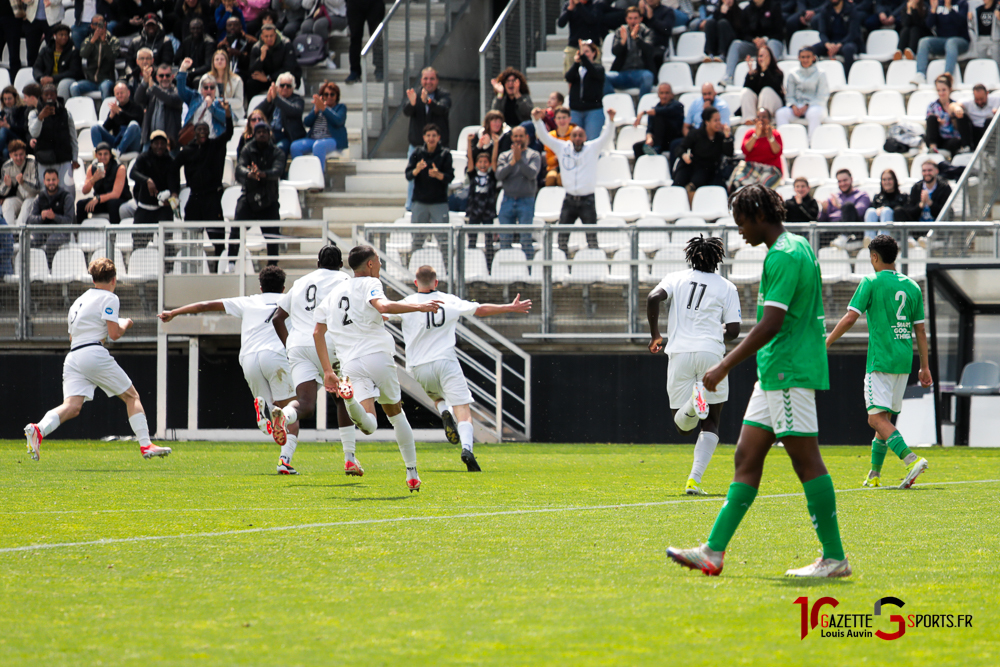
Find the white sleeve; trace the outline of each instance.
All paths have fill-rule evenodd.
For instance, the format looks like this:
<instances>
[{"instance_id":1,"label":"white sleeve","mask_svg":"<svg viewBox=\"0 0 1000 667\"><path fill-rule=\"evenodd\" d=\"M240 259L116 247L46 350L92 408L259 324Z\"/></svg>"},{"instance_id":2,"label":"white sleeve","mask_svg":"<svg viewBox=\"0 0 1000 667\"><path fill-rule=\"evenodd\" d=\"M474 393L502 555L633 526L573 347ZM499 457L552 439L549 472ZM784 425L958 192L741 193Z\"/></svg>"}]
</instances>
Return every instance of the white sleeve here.
<instances>
[{"instance_id":1,"label":"white sleeve","mask_svg":"<svg viewBox=\"0 0 1000 667\"><path fill-rule=\"evenodd\" d=\"M481 304L465 300L458 299L455 304L461 316L473 316Z\"/></svg>"},{"instance_id":2,"label":"white sleeve","mask_svg":"<svg viewBox=\"0 0 1000 667\"><path fill-rule=\"evenodd\" d=\"M101 316L103 320L117 322L119 317L120 303L119 298L114 293L109 293L102 310Z\"/></svg>"},{"instance_id":3,"label":"white sleeve","mask_svg":"<svg viewBox=\"0 0 1000 667\"><path fill-rule=\"evenodd\" d=\"M222 300L226 313L233 316L238 317L242 319L245 309L245 301L246 297L237 297L233 298L228 298Z\"/></svg>"},{"instance_id":4,"label":"white sleeve","mask_svg":"<svg viewBox=\"0 0 1000 667\"><path fill-rule=\"evenodd\" d=\"M291 292L286 292L280 297L276 303L276 305L282 309L286 314L291 314Z\"/></svg>"},{"instance_id":5,"label":"white sleeve","mask_svg":"<svg viewBox=\"0 0 1000 667\"><path fill-rule=\"evenodd\" d=\"M738 292L734 284L727 284L727 292L723 315L723 324L734 323L742 323L741 308Z\"/></svg>"},{"instance_id":6,"label":"white sleeve","mask_svg":"<svg viewBox=\"0 0 1000 667\"><path fill-rule=\"evenodd\" d=\"M663 289L669 298L673 298L674 287L672 278L669 276L667 276L658 283L654 289L654 291L657 289Z\"/></svg>"},{"instance_id":7,"label":"white sleeve","mask_svg":"<svg viewBox=\"0 0 1000 667\"><path fill-rule=\"evenodd\" d=\"M332 291L317 305L313 312L315 323L320 323L327 324L327 320L330 309L330 303L332 296Z\"/></svg>"},{"instance_id":8,"label":"white sleeve","mask_svg":"<svg viewBox=\"0 0 1000 667\"><path fill-rule=\"evenodd\" d=\"M369 278L366 282L366 293L365 300L367 304L371 305L371 300L386 298L380 281L375 278Z\"/></svg>"}]
</instances>

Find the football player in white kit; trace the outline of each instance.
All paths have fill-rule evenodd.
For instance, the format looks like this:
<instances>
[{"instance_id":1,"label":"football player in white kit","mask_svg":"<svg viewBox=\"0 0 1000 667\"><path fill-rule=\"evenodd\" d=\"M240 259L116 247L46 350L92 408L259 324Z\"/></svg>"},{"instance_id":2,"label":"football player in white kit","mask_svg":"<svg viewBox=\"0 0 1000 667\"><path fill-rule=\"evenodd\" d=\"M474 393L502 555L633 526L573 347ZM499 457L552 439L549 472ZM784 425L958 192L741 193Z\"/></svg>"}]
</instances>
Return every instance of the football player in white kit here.
<instances>
[{"instance_id":1,"label":"football player in white kit","mask_svg":"<svg viewBox=\"0 0 1000 667\"><path fill-rule=\"evenodd\" d=\"M455 352L457 325L462 316L475 315L481 317L504 313L529 313L532 304L530 300L521 301L519 293L511 304L501 305L474 303L437 290L438 283L435 270L430 266L422 266L417 269L415 284L418 291L403 299L401 303L420 304L435 300L440 301L442 305L436 313L411 313L402 315L402 329L406 350L407 369L418 381L430 397L441 415L449 442L462 447L461 459L470 473L482 471L473 453L473 426L470 406L473 398Z\"/></svg>"},{"instance_id":2,"label":"football player in white kit","mask_svg":"<svg viewBox=\"0 0 1000 667\"><path fill-rule=\"evenodd\" d=\"M90 263L88 270L95 286L78 297L69 310L68 320L71 348L64 361L63 376L63 404L48 411L38 423L30 423L24 427L28 450L32 459L39 460L41 442L62 423L77 416L85 402L93 399L95 387L100 387L109 397L117 396L125 402L130 424L140 445L140 452L144 458L165 457L171 453L171 448L154 445L150 440L146 417L137 392L131 380L101 343L106 338L116 342L134 323L130 318L119 319L120 300L114 293L117 283L115 264L109 258L98 258Z\"/></svg>"},{"instance_id":3,"label":"football player in white kit","mask_svg":"<svg viewBox=\"0 0 1000 667\"><path fill-rule=\"evenodd\" d=\"M410 491L419 491L421 484L416 468L416 451L413 433L401 405L401 391L393 355L396 343L384 326L383 315L401 314L413 312L436 313L442 303L434 300L419 304L408 304L387 300L380 279L380 259L373 246L363 245L352 248L347 261L354 272L354 277L338 284L315 310L314 344L324 371L325 389L341 396L354 423L367 435L374 433L377 427L375 404L377 398L393 428L407 472L406 484ZM344 380L340 379L332 367L326 343L326 332L331 331L336 342Z\"/></svg>"},{"instance_id":4,"label":"football player in white kit","mask_svg":"<svg viewBox=\"0 0 1000 667\"><path fill-rule=\"evenodd\" d=\"M684 491L690 495L705 495L699 484L719 441L719 426L723 404L728 398L728 378L720 383L714 392L707 391L701 381L705 372L719 362L725 354L725 341L734 340L740 334L741 314L738 292L734 284L715 273L725 254L722 239L699 236L688 241L685 257L693 268L668 274L647 297L647 313L651 339L648 348L655 355L664 347L658 324L661 301L668 300L668 341L664 349L669 356L667 390L677 429L682 434L691 433L700 422L701 428L695 447L693 466Z\"/></svg>"},{"instance_id":5,"label":"football player in white kit","mask_svg":"<svg viewBox=\"0 0 1000 667\"><path fill-rule=\"evenodd\" d=\"M278 309L272 320L272 325L285 347L299 404L298 411L299 418L311 416L315 411L317 396L317 383L322 385L324 381L322 366L317 355L312 335L315 322L314 311L336 285L349 279L348 275L340 270L343 265L341 249L335 245L328 245L320 250L317 263L318 269L297 279L290 290L278 300ZM353 476L362 476L364 472L355 459L356 439L355 427L340 396L333 394L337 410L338 423L345 459L345 474ZM326 338L331 363L336 372L340 370L332 335L328 332Z\"/></svg>"},{"instance_id":6,"label":"football player in white kit","mask_svg":"<svg viewBox=\"0 0 1000 667\"><path fill-rule=\"evenodd\" d=\"M285 349L271 323L284 288L285 274L281 268L272 265L264 268L259 275L261 294L194 303L161 313L159 317L165 324L178 315L220 311L241 318L241 347L239 359L247 383L254 396L258 427L265 433L270 433L281 448L277 470L278 474L291 475L299 474L290 464L297 446L298 428L298 405ZM265 416L270 405L270 420Z\"/></svg>"}]
</instances>

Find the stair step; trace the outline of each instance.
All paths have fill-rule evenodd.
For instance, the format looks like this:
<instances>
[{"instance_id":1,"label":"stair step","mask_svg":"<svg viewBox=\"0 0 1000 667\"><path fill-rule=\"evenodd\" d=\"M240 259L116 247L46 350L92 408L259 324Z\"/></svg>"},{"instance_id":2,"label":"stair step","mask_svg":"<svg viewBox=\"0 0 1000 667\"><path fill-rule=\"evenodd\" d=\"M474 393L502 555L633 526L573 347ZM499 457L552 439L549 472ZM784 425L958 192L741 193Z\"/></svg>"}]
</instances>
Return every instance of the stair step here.
<instances>
[{"instance_id":1,"label":"stair step","mask_svg":"<svg viewBox=\"0 0 1000 667\"><path fill-rule=\"evenodd\" d=\"M391 192L342 192L324 193L316 197L328 206L351 206L356 207L379 206L405 206L406 198L406 193L404 189L401 193Z\"/></svg>"},{"instance_id":2,"label":"stair step","mask_svg":"<svg viewBox=\"0 0 1000 667\"><path fill-rule=\"evenodd\" d=\"M328 206L323 209L323 219L341 224L389 223L403 217L405 212L404 205L398 206L374 206L362 207L340 206Z\"/></svg>"},{"instance_id":3,"label":"stair step","mask_svg":"<svg viewBox=\"0 0 1000 667\"><path fill-rule=\"evenodd\" d=\"M407 159L392 158L386 159L360 160L356 162L357 175L370 174L392 174L402 176L407 164Z\"/></svg>"},{"instance_id":4,"label":"stair step","mask_svg":"<svg viewBox=\"0 0 1000 667\"><path fill-rule=\"evenodd\" d=\"M408 188L408 182L403 175L403 171L399 171L395 177L390 177L386 174L362 174L345 177L345 190L349 193L360 193L364 192L381 193L391 193L395 194L401 192L405 194Z\"/></svg>"}]
</instances>

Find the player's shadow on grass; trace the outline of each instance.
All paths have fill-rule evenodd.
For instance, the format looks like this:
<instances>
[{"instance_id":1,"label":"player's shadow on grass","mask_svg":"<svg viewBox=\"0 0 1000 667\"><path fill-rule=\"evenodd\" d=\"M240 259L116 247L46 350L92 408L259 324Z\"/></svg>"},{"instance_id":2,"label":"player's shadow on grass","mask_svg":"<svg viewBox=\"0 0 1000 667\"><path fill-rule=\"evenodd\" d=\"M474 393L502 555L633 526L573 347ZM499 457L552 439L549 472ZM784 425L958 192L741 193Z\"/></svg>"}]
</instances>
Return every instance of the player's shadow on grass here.
<instances>
[{"instance_id":1,"label":"player's shadow on grass","mask_svg":"<svg viewBox=\"0 0 1000 667\"><path fill-rule=\"evenodd\" d=\"M438 469L436 470L428 470L427 472L438 474L436 473L462 473L464 474L468 472L467 470L457 469Z\"/></svg>"},{"instance_id":2,"label":"player's shadow on grass","mask_svg":"<svg viewBox=\"0 0 1000 667\"><path fill-rule=\"evenodd\" d=\"M121 470L99 469L79 469L74 472L83 473L124 473L137 472L134 470Z\"/></svg>"},{"instance_id":3,"label":"player's shadow on grass","mask_svg":"<svg viewBox=\"0 0 1000 667\"><path fill-rule=\"evenodd\" d=\"M290 484L286 486L289 488L303 487L306 488L343 488L362 487L367 486L362 482L347 482L349 483L335 484Z\"/></svg>"},{"instance_id":4,"label":"player's shadow on grass","mask_svg":"<svg viewBox=\"0 0 1000 667\"><path fill-rule=\"evenodd\" d=\"M401 501L412 497L412 494L405 496L383 497L341 498L330 498L330 500L341 500L349 502L359 502L382 501Z\"/></svg>"},{"instance_id":5,"label":"player's shadow on grass","mask_svg":"<svg viewBox=\"0 0 1000 667\"><path fill-rule=\"evenodd\" d=\"M754 577L771 583L781 587L790 588L810 588L819 586L840 585L853 585L857 583L847 578L808 578L781 576L762 576L760 577Z\"/></svg>"}]
</instances>

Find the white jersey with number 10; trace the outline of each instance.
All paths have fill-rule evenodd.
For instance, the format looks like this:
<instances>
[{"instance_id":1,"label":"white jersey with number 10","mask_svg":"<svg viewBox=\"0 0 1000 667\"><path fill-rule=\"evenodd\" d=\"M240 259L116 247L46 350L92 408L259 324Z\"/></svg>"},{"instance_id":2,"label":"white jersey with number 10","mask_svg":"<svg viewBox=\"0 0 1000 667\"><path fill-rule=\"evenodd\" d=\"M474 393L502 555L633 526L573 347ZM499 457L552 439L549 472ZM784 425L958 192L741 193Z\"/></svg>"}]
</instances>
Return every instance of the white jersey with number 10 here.
<instances>
[{"instance_id":1,"label":"white jersey with number 10","mask_svg":"<svg viewBox=\"0 0 1000 667\"><path fill-rule=\"evenodd\" d=\"M367 355L382 352L392 357L396 346L391 335L385 328L382 315L370 302L375 299L385 298L380 279L369 277L355 277L338 284L314 311L316 322L325 322L335 341L339 359L343 363Z\"/></svg>"},{"instance_id":2,"label":"white jersey with number 10","mask_svg":"<svg viewBox=\"0 0 1000 667\"><path fill-rule=\"evenodd\" d=\"M710 352L725 355L724 324L741 322L741 312L738 292L734 284L717 274L688 269L667 275L657 286L665 291L669 298L666 354L689 352Z\"/></svg>"},{"instance_id":3,"label":"white jersey with number 10","mask_svg":"<svg viewBox=\"0 0 1000 667\"><path fill-rule=\"evenodd\" d=\"M428 293L413 293L402 300L405 304L421 304L436 300L444 303L437 313L414 312L402 315L402 328L406 349L407 368L411 369L418 365L443 359L458 359L455 351L457 323L462 316L475 314L479 304L461 299L453 295L436 291Z\"/></svg>"},{"instance_id":4,"label":"white jersey with number 10","mask_svg":"<svg viewBox=\"0 0 1000 667\"><path fill-rule=\"evenodd\" d=\"M336 270L318 269L294 281L291 289L280 298L277 305L289 315L288 337L286 343L286 348L301 347L313 347L314 343L312 335L316 319L314 315L315 310L335 286L351 278L346 273ZM328 332L327 343L330 350L335 350L332 335Z\"/></svg>"}]
</instances>

